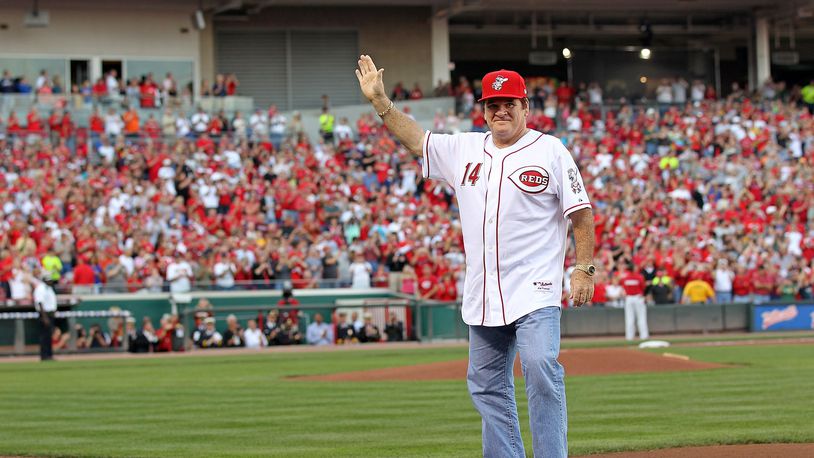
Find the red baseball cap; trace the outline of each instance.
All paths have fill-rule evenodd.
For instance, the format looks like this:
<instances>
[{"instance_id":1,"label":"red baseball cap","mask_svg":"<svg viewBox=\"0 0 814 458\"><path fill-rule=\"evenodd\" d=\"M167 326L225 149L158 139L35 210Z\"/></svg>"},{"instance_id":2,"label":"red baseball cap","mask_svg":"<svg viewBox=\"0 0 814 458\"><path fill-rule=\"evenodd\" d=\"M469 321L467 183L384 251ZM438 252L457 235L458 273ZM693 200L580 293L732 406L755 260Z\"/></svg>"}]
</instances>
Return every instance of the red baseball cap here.
<instances>
[{"instance_id":1,"label":"red baseball cap","mask_svg":"<svg viewBox=\"0 0 814 458\"><path fill-rule=\"evenodd\" d=\"M516 72L508 70L498 70L485 75L482 80L482 96L478 101L482 101L493 98L525 98L527 94L526 86L523 78Z\"/></svg>"}]
</instances>

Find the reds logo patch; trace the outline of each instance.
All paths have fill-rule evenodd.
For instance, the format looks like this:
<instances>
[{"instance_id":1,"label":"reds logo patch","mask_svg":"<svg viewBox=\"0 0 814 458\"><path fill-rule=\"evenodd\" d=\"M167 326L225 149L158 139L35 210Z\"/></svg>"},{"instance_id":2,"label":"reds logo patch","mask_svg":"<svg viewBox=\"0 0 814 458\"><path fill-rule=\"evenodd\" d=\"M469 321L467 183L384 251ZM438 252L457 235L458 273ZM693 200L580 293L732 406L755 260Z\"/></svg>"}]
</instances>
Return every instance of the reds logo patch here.
<instances>
[{"instance_id":1,"label":"reds logo patch","mask_svg":"<svg viewBox=\"0 0 814 458\"><path fill-rule=\"evenodd\" d=\"M571 168L567 170L568 176L571 183L571 189L574 194L578 194L582 191L582 187L577 178L577 174L575 168Z\"/></svg>"},{"instance_id":2,"label":"reds logo patch","mask_svg":"<svg viewBox=\"0 0 814 458\"><path fill-rule=\"evenodd\" d=\"M507 80L508 82L508 78L498 75L492 85L493 90L501 90L503 85Z\"/></svg>"},{"instance_id":3,"label":"reds logo patch","mask_svg":"<svg viewBox=\"0 0 814 458\"><path fill-rule=\"evenodd\" d=\"M527 193L533 194L537 194L546 190L549 184L549 174L544 168L537 166L525 166L518 169L507 178L521 190Z\"/></svg>"}]
</instances>

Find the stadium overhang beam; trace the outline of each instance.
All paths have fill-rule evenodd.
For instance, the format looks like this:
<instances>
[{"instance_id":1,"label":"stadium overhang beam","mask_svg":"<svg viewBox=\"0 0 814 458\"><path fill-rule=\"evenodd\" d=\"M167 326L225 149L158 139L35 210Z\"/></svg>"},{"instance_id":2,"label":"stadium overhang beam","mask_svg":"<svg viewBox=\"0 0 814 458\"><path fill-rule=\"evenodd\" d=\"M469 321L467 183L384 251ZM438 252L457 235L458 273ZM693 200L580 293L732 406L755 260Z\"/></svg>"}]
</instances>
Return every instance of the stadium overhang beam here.
<instances>
[{"instance_id":1,"label":"stadium overhang beam","mask_svg":"<svg viewBox=\"0 0 814 458\"><path fill-rule=\"evenodd\" d=\"M528 27L519 27L515 25L485 25L449 24L450 34L467 35L528 35L534 31L539 35L570 36L605 36L609 35L639 37L641 33L638 25L558 25L550 27L544 25L532 30ZM668 35L677 36L710 35L744 37L749 36L749 31L742 28L705 25L694 25L689 28L683 25L663 25L652 27L654 35L664 36Z\"/></svg>"}]
</instances>

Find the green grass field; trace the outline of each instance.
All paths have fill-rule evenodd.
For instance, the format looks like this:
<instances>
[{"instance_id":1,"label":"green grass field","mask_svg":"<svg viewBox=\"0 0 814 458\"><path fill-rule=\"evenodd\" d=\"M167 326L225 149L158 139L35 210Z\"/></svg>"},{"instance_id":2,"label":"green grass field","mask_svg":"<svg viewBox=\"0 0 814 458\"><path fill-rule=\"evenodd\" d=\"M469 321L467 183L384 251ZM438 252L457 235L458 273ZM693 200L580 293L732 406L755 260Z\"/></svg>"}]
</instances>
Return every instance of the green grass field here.
<instances>
[{"instance_id":1,"label":"green grass field","mask_svg":"<svg viewBox=\"0 0 814 458\"><path fill-rule=\"evenodd\" d=\"M474 456L480 455L480 420L470 403L464 381L430 382L340 383L289 381L286 376L329 373L466 358L466 348L431 348L318 353L234 355L223 356L0 364L0 454L66 456ZM814 442L814 345L762 345L725 347L671 348L670 352L688 355L694 359L730 364L736 367L693 372L567 377L570 451L575 454L693 445L768 442ZM518 382L518 397L526 447L531 446L522 380Z\"/></svg>"}]
</instances>

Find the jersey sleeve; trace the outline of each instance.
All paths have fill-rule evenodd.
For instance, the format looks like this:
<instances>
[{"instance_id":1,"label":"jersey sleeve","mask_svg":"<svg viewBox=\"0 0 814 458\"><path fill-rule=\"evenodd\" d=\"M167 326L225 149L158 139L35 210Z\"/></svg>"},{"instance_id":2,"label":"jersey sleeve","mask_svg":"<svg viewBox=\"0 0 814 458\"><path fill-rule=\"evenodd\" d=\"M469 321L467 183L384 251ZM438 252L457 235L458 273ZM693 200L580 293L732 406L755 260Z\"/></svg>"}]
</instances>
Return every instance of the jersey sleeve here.
<instances>
[{"instance_id":1,"label":"jersey sleeve","mask_svg":"<svg viewBox=\"0 0 814 458\"><path fill-rule=\"evenodd\" d=\"M558 153L558 162L559 170L558 183L560 187L558 191L561 203L563 215L565 217L578 210L586 208L591 208L591 203L583 182L580 172L571 154L568 150L560 141L556 141L556 149Z\"/></svg>"},{"instance_id":2,"label":"jersey sleeve","mask_svg":"<svg viewBox=\"0 0 814 458\"><path fill-rule=\"evenodd\" d=\"M456 172L460 157L461 139L461 135L438 134L427 131L424 138L422 150L423 157L422 174L424 178L434 179L446 181L449 185L454 186Z\"/></svg>"}]
</instances>

